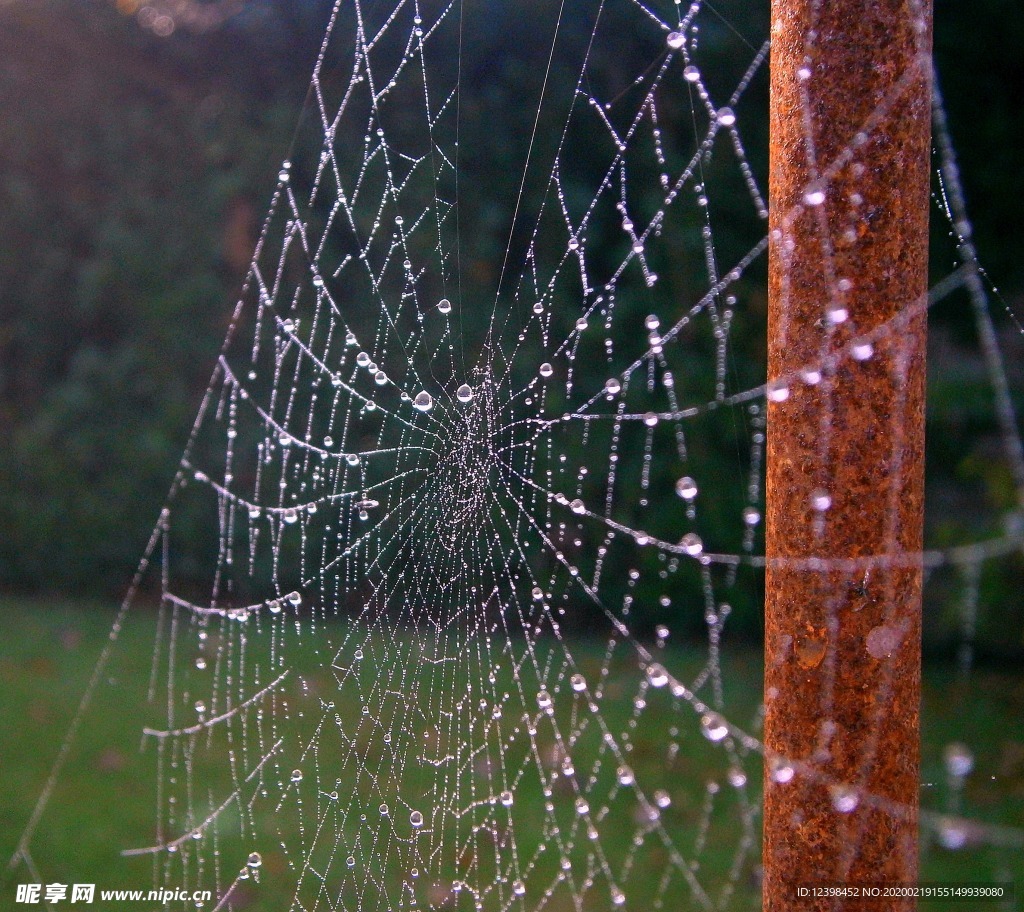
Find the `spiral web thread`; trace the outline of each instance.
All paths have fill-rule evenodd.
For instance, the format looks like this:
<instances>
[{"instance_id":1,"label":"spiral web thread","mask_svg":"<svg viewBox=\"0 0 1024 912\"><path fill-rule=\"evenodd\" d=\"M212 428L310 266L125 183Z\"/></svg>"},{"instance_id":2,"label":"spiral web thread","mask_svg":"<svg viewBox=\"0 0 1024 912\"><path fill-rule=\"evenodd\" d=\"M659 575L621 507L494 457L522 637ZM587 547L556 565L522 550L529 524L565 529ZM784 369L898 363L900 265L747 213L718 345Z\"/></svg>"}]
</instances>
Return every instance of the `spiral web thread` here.
<instances>
[{"instance_id":1,"label":"spiral web thread","mask_svg":"<svg viewBox=\"0 0 1024 912\"><path fill-rule=\"evenodd\" d=\"M318 156L285 161L245 289L136 584L158 573L163 601L148 696L156 722L142 733L159 778L155 842L124 853L151 856L155 884L214 890L216 909L233 909L253 880L282 882L292 910L444 908L512 909L725 908L748 903L758 860L760 680L736 680L721 645L735 601L758 596L764 399L787 396L787 383L816 383L842 360L866 363L889 324L771 389L755 379L763 358L729 348L734 322L763 320L758 304L767 244L765 188L746 156L738 111L765 76L768 44L749 41L709 6L607 0L535 14L550 56L524 103L536 110L500 270L472 281L475 238L460 227L460 175L473 150L460 146L464 12L458 4L338 0L313 74L306 126L319 136ZM961 264L931 291L929 306L967 289L1019 499L993 537L922 555L926 571L952 566L966 579L965 640L976 622L979 568L1020 548L1024 457L984 275L978 264L939 104L937 204L950 223ZM176 563L196 522L217 527L216 572L203 593L178 589ZM924 815L942 845L1020 846L1020 833L953 815ZM31 866L31 840L134 596L128 597L18 853ZM708 643L696 667L672 646L676 622L700 615ZM621 50L627 25L637 50L632 82L616 86L600 63ZM730 85L701 69L706 35L741 65ZM587 46L562 48L559 31L569 15L586 19ZM837 815L876 797L834 782ZM717 185L743 189L746 212L716 210ZM787 757L771 757L779 782L805 773ZM716 440L735 454L723 484ZM887 98L863 131L883 129ZM727 696L747 689L756 698L732 706ZM577 150L601 168L585 174ZM851 293L837 278L835 302Z\"/></svg>"}]
</instances>

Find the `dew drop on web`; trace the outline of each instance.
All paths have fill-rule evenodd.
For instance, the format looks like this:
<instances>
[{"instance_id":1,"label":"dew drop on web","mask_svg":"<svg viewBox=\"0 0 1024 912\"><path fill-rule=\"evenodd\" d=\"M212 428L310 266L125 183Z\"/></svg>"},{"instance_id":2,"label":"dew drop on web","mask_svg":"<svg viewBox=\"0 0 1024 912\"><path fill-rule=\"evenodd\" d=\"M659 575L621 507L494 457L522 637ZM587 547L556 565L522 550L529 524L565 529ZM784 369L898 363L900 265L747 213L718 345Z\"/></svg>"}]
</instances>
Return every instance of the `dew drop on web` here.
<instances>
[{"instance_id":1,"label":"dew drop on web","mask_svg":"<svg viewBox=\"0 0 1024 912\"><path fill-rule=\"evenodd\" d=\"M676 484L676 491L679 497L687 501L692 501L696 496L698 492L698 488L694 479L689 476L684 476L679 479Z\"/></svg>"},{"instance_id":2,"label":"dew drop on web","mask_svg":"<svg viewBox=\"0 0 1024 912\"><path fill-rule=\"evenodd\" d=\"M725 720L720 714L713 712L708 712L703 715L700 721L702 733L709 741L718 742L726 738L729 732L728 726Z\"/></svg>"}]
</instances>

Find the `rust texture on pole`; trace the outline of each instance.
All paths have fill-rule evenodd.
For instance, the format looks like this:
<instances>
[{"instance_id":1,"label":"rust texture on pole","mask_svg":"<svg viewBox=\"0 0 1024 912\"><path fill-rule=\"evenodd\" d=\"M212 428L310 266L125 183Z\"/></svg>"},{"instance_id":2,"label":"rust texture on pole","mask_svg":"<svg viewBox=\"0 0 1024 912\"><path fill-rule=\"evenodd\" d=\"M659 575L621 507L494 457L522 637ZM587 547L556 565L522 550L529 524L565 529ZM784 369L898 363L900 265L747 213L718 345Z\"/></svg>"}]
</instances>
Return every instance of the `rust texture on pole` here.
<instances>
[{"instance_id":1,"label":"rust texture on pole","mask_svg":"<svg viewBox=\"0 0 1024 912\"><path fill-rule=\"evenodd\" d=\"M796 884L905 882L916 880L919 770L920 627L931 76L931 0L772 0L769 328L765 721L764 909L861 909L861 903L797 898ZM863 905L874 910L912 908L910 900Z\"/></svg>"}]
</instances>

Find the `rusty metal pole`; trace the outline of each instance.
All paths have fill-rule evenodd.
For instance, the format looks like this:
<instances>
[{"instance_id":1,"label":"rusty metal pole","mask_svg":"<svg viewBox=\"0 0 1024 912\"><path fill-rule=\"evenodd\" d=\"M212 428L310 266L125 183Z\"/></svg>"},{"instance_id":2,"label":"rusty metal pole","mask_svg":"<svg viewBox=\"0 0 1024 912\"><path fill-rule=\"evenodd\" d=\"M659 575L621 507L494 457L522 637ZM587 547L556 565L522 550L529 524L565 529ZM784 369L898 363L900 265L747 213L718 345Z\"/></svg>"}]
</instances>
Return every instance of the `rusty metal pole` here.
<instances>
[{"instance_id":1,"label":"rusty metal pole","mask_svg":"<svg viewBox=\"0 0 1024 912\"><path fill-rule=\"evenodd\" d=\"M768 443L766 503L766 595L764 909L910 909L913 901L853 902L796 897L796 884L909 882L916 880L919 771L920 625L930 127L931 0L772 0Z\"/></svg>"}]
</instances>

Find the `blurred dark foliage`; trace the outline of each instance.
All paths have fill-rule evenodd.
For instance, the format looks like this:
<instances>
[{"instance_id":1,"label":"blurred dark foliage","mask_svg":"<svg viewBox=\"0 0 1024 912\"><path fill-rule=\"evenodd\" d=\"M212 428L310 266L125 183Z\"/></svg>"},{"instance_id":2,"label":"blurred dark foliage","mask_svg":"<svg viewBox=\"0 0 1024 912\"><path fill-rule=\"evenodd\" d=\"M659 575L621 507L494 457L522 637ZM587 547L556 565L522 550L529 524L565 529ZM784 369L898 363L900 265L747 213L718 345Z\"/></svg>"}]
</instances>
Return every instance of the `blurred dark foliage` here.
<instances>
[{"instance_id":1,"label":"blurred dark foliage","mask_svg":"<svg viewBox=\"0 0 1024 912\"><path fill-rule=\"evenodd\" d=\"M295 143L313 141L295 127L330 6L326 0L251 0L244 12L216 30L157 38L103 0L9 0L0 6L0 407L0 588L83 597L122 592L153 525L219 348L280 163ZM1024 277L1015 239L1021 237L1020 162L1024 125L1015 88L1024 82L1024 8L1014 0L987 0L966 4L938 0L936 14L937 63L981 251L1010 308L1020 312ZM468 281L494 289L503 244L534 110L515 98L542 71L549 49L518 4L489 1L467 11L468 46L462 104L466 112L502 111L466 141L461 219L475 243L463 265ZM1015 503L966 301L956 297L937 311L933 323L929 450L933 542L950 544L1001 532L991 521ZM996 649L1021 645L1024 612L1016 595L1023 575L1019 556L994 563L982 580L983 599L1001 610L981 617L980 640ZM707 465L722 465L723 490L735 492L717 521L724 530L743 501L743 441L716 441L696 435ZM931 581L932 645L951 645L958 637L963 580L941 572ZM756 306L732 333L738 385L756 384L763 372L763 330ZM745 99L740 121L755 169L764 174L765 97L762 85ZM201 554L214 554L210 529L198 515L183 533L192 544L178 570L205 577ZM767 30L763 11L752 13L749 4L724 2L716 7L756 44ZM603 60L593 77L612 87L637 71L636 60ZM936 223L934 273L939 278L954 268L953 249ZM585 15L569 13L565 33L567 60L586 40ZM1010 327L1004 331L1015 388L1021 390L1021 337ZM713 374L713 345L710 340L693 358L694 383ZM739 185L718 196L722 214L750 210ZM737 629L757 635L758 604L737 604ZM739 65L721 52L724 72ZM678 293L694 292L678 277ZM658 273L674 281L670 265Z\"/></svg>"}]
</instances>

